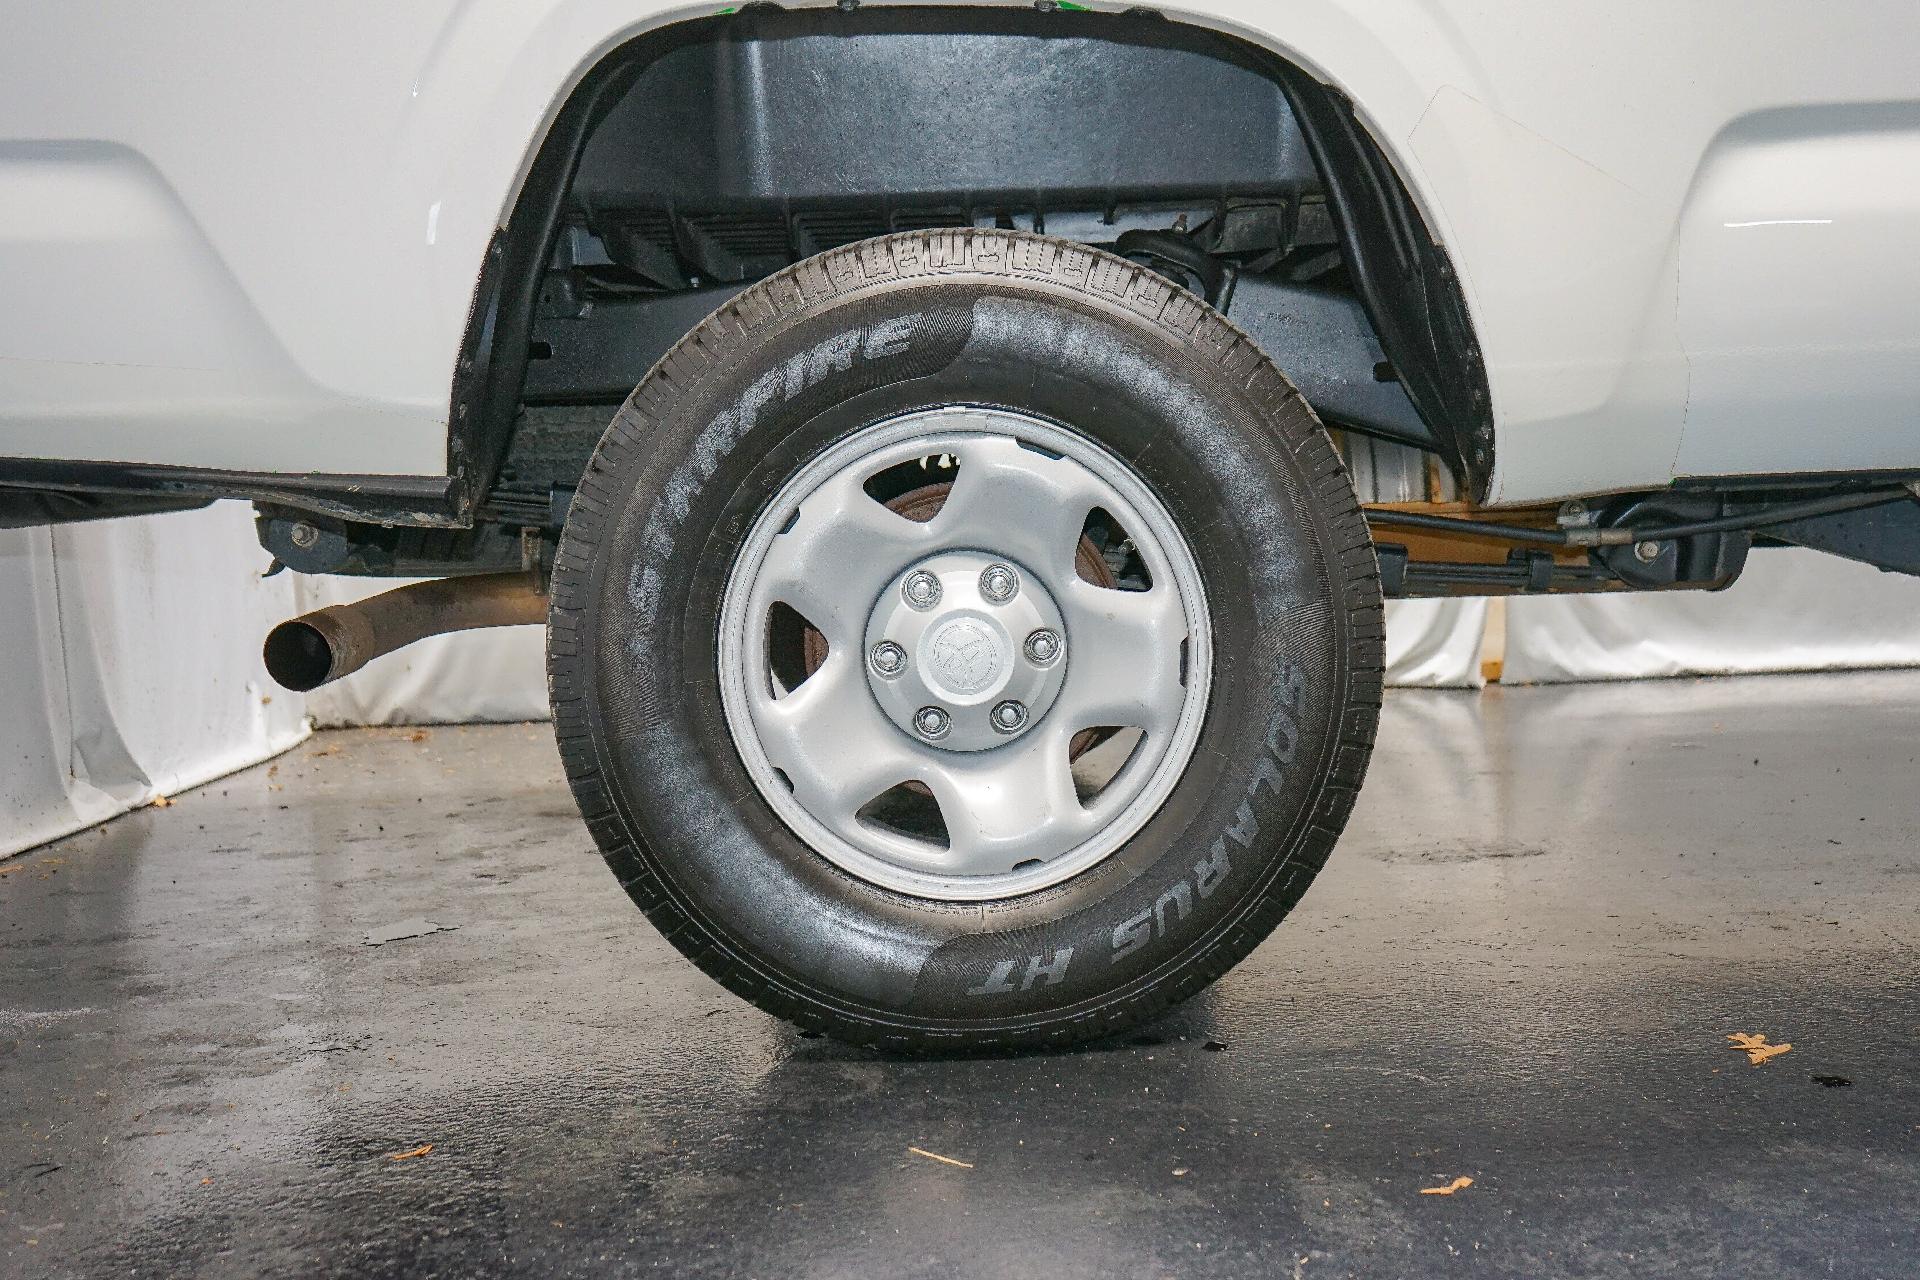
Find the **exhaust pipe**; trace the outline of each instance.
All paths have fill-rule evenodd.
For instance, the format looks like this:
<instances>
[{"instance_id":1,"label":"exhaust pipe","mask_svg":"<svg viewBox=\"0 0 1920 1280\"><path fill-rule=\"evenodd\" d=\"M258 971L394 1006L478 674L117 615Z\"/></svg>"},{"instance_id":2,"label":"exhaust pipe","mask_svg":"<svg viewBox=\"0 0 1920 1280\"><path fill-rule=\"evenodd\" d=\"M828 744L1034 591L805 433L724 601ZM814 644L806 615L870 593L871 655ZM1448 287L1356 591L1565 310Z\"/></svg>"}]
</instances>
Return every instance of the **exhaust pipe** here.
<instances>
[{"instance_id":1,"label":"exhaust pipe","mask_svg":"<svg viewBox=\"0 0 1920 1280\"><path fill-rule=\"evenodd\" d=\"M545 623L548 602L533 574L498 573L429 580L403 586L354 603L330 606L281 623L268 632L263 651L266 668L274 680L291 691L307 692L357 671L368 662L431 635L481 628Z\"/></svg>"}]
</instances>

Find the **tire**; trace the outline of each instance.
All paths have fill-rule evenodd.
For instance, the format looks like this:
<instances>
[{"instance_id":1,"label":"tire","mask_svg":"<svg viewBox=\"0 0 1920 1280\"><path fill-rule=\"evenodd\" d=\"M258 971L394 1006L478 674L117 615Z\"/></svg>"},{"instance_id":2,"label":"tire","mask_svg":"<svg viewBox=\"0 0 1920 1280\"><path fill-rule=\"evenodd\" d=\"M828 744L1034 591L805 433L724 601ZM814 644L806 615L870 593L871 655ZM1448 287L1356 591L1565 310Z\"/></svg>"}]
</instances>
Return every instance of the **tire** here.
<instances>
[{"instance_id":1,"label":"tire","mask_svg":"<svg viewBox=\"0 0 1920 1280\"><path fill-rule=\"evenodd\" d=\"M1119 1033L1200 990L1250 952L1295 905L1329 854L1361 784L1375 734L1381 691L1383 613L1373 546L1341 460L1311 409L1255 345L1212 308L1143 267L1069 242L1019 233L967 230L885 236L811 258L742 292L674 346L617 414L580 482L554 567L549 638L550 691L564 769L590 829L619 881L664 935L716 980L772 1014L858 1044L923 1053L1057 1045ZM1212 659L1205 674L1182 667L1180 698L1211 679L1178 775L1123 843L1083 870L1027 893L941 896L876 882L799 837L743 742L736 683L721 670L726 615L782 486L862 432L955 404L1089 440L1089 460L1120 458L1199 566Z\"/></svg>"}]
</instances>

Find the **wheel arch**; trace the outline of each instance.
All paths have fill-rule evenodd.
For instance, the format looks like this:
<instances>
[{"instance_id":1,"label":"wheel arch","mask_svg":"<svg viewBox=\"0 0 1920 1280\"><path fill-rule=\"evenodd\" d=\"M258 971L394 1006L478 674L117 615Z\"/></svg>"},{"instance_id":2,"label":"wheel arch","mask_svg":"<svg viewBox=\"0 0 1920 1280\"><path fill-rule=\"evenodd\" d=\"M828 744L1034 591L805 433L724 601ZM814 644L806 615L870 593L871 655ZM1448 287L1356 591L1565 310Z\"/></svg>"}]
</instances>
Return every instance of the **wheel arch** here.
<instances>
[{"instance_id":1,"label":"wheel arch","mask_svg":"<svg viewBox=\"0 0 1920 1280\"><path fill-rule=\"evenodd\" d=\"M1344 0L1321 0L1288 10L1284 34L1190 12L1174 17L1152 10L1056 13L1049 17L1104 38L1137 37L1142 23L1164 21L1215 43L1224 54L1258 60L1285 91L1323 176L1359 278L1361 297L1404 386L1436 437L1442 456L1476 498L1487 492L1494 461L1493 417L1487 381L1468 306L1469 288L1444 249L1444 221L1400 140L1409 133L1439 79L1469 77L1473 68L1453 42L1392 34L1391 13L1366 16ZM519 89L496 92L494 102L546 100L493 211L460 345L449 410L449 465L456 505L468 516L488 489L504 451L523 380L540 264L550 252L569 181L592 126L643 69L675 48L713 37L741 14L674 11L612 25L597 0L569 0L553 9L539 39L530 38L507 78L525 77ZM474 142L454 149L504 175L500 152ZM1009 6L954 5L916 10L976 19ZM829 27L857 16L837 9L818 9L818 22ZM573 59L552 57L557 42L575 47ZM473 123L469 135L499 128L483 118ZM865 6L869 14L903 6ZM448 41L442 62L459 44Z\"/></svg>"}]
</instances>

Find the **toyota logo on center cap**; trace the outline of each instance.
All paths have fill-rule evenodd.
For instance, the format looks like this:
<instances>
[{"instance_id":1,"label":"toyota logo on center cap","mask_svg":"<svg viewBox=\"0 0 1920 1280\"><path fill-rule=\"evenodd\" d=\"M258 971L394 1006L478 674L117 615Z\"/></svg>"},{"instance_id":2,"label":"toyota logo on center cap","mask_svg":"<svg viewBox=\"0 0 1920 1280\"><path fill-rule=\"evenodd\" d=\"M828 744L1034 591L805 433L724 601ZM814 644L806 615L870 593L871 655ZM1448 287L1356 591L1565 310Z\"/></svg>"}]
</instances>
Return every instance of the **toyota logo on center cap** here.
<instances>
[{"instance_id":1,"label":"toyota logo on center cap","mask_svg":"<svg viewBox=\"0 0 1920 1280\"><path fill-rule=\"evenodd\" d=\"M932 673L940 684L955 694L974 694L986 689L1000 673L1004 660L998 640L987 626L971 619L959 618L948 621L937 628L928 645Z\"/></svg>"}]
</instances>

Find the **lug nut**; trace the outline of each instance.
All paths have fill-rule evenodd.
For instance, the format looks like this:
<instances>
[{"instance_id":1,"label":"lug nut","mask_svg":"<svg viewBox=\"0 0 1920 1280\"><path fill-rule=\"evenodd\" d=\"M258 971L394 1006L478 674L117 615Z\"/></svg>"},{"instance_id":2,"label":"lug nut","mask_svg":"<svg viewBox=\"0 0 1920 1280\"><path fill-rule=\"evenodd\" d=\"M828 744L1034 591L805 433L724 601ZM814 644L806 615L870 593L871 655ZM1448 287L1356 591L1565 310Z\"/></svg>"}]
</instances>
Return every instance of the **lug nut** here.
<instances>
[{"instance_id":1,"label":"lug nut","mask_svg":"<svg viewBox=\"0 0 1920 1280\"><path fill-rule=\"evenodd\" d=\"M918 610L927 610L937 604L943 591L938 577L925 570L917 570L907 576L902 585L903 596L909 605Z\"/></svg>"},{"instance_id":2,"label":"lug nut","mask_svg":"<svg viewBox=\"0 0 1920 1280\"><path fill-rule=\"evenodd\" d=\"M1650 540L1643 540L1636 543L1634 547L1635 558L1644 563L1651 563L1659 558L1662 549L1658 542Z\"/></svg>"},{"instance_id":3,"label":"lug nut","mask_svg":"<svg viewBox=\"0 0 1920 1280\"><path fill-rule=\"evenodd\" d=\"M1038 666L1049 666L1059 657L1062 648L1060 637L1053 630L1041 629L1030 634L1024 644L1024 652L1029 661Z\"/></svg>"},{"instance_id":4,"label":"lug nut","mask_svg":"<svg viewBox=\"0 0 1920 1280\"><path fill-rule=\"evenodd\" d=\"M995 706L991 714L991 723L996 730L1005 733L1011 733L1019 729L1027 720L1027 708L1018 700L1005 700Z\"/></svg>"},{"instance_id":5,"label":"lug nut","mask_svg":"<svg viewBox=\"0 0 1920 1280\"><path fill-rule=\"evenodd\" d=\"M882 641L873 648L870 655L870 662L875 672L884 677L893 677L899 675L905 668L907 661L907 654L901 646L891 641Z\"/></svg>"},{"instance_id":6,"label":"lug nut","mask_svg":"<svg viewBox=\"0 0 1920 1280\"><path fill-rule=\"evenodd\" d=\"M950 727L950 718L947 712L938 707L928 706L920 709L913 717L914 728L921 736L929 740L936 740L945 737Z\"/></svg>"},{"instance_id":7,"label":"lug nut","mask_svg":"<svg viewBox=\"0 0 1920 1280\"><path fill-rule=\"evenodd\" d=\"M1017 594L1019 587L1019 577L1011 567L1004 564L994 563L983 570L979 582L981 594L989 601L995 603L1005 603Z\"/></svg>"}]
</instances>

